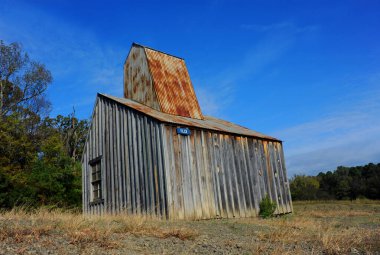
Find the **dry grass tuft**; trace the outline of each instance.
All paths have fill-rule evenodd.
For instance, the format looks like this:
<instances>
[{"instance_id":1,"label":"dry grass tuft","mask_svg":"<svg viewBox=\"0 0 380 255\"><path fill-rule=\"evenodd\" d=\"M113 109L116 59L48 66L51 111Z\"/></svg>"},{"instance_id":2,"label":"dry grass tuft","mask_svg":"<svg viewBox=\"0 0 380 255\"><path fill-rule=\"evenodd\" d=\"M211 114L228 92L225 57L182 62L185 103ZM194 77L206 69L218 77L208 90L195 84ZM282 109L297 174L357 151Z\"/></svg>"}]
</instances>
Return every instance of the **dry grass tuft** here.
<instances>
[{"instance_id":1,"label":"dry grass tuft","mask_svg":"<svg viewBox=\"0 0 380 255\"><path fill-rule=\"evenodd\" d=\"M334 203L328 202L305 202L295 203L295 213L292 215L264 220L250 219L245 222L256 225L260 227L263 231L255 231L253 235L256 237L257 241L252 243L251 252L259 254L305 254L305 252L311 254L338 254L361 253L371 253L375 251L380 251L380 219L379 215L380 209L380 203L374 202L370 203L366 201L362 204L358 203L340 202L334 201ZM368 203L373 206L367 207Z\"/></svg>"},{"instance_id":2,"label":"dry grass tuft","mask_svg":"<svg viewBox=\"0 0 380 255\"><path fill-rule=\"evenodd\" d=\"M323 252L326 254L342 254L355 253L355 251L369 252L369 251L373 250L373 246L378 244L380 233L379 229L375 230L365 229L360 229L356 228L350 228L342 231L342 230L337 231L336 229L328 229L328 231L322 233L318 236L318 240L323 248Z\"/></svg>"},{"instance_id":3,"label":"dry grass tuft","mask_svg":"<svg viewBox=\"0 0 380 255\"><path fill-rule=\"evenodd\" d=\"M107 231L99 231L98 229L90 228L85 228L85 229L74 231L68 233L69 242L70 244L83 246L95 243L100 247L107 249L114 249L119 247L117 242L111 240L111 232Z\"/></svg>"},{"instance_id":4,"label":"dry grass tuft","mask_svg":"<svg viewBox=\"0 0 380 255\"><path fill-rule=\"evenodd\" d=\"M72 253L93 254L124 253L131 250L145 254L158 253L169 253L176 254L185 251L192 253L218 253L289 254L372 254L380 251L380 201L374 201L352 202L346 201L318 202L294 202L294 214L264 220L259 218L195 221L169 221L153 218L138 216L117 215L85 216L76 212L57 210L40 209L33 211L21 209L0 213L0 254L18 254L33 253L35 244L43 249L53 251L59 249L59 253L66 253L67 249L71 249ZM1 253L1 249L13 248L12 252Z\"/></svg>"},{"instance_id":5,"label":"dry grass tuft","mask_svg":"<svg viewBox=\"0 0 380 255\"><path fill-rule=\"evenodd\" d=\"M198 235L199 234L195 231L187 228L176 228L172 229L168 229L160 232L157 232L161 234L159 234L154 236L161 238L167 238L172 237L177 238L181 240L194 240Z\"/></svg>"},{"instance_id":6,"label":"dry grass tuft","mask_svg":"<svg viewBox=\"0 0 380 255\"><path fill-rule=\"evenodd\" d=\"M33 211L18 208L0 215L0 227L3 229L0 232L0 241L6 241L16 243L29 243L40 240L43 237L65 238L69 244L84 247L90 245L95 245L102 248L109 249L114 249L120 247L114 236L116 234L131 234L137 236L147 236L161 238L177 238L181 240L192 240L198 235L196 231L188 228L168 227L162 227L163 223L160 219L137 216L116 215L93 216L84 216L81 214L60 210L48 210L43 208Z\"/></svg>"},{"instance_id":7,"label":"dry grass tuft","mask_svg":"<svg viewBox=\"0 0 380 255\"><path fill-rule=\"evenodd\" d=\"M365 211L342 211L344 210L338 211L331 211L313 210L315 211L311 211L308 216L311 217L321 218L336 217L354 217L367 216L371 216L373 213Z\"/></svg>"},{"instance_id":8,"label":"dry grass tuft","mask_svg":"<svg viewBox=\"0 0 380 255\"><path fill-rule=\"evenodd\" d=\"M11 226L7 225L9 226L3 226L3 227L0 233L0 241L7 240L5 239L10 239L17 243L26 242L28 241L39 240L41 236L46 236L50 234L51 228L50 226L46 226L36 227L29 229L23 228L19 226Z\"/></svg>"}]
</instances>

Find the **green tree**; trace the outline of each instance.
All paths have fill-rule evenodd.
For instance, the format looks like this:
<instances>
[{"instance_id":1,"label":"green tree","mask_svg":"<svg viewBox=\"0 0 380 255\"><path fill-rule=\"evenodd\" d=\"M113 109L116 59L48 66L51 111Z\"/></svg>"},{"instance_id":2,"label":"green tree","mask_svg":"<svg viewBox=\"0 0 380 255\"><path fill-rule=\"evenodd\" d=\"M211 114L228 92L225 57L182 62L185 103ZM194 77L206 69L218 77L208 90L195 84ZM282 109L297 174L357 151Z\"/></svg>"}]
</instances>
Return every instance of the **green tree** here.
<instances>
[{"instance_id":1,"label":"green tree","mask_svg":"<svg viewBox=\"0 0 380 255\"><path fill-rule=\"evenodd\" d=\"M75 116L75 112L67 116L58 115L56 118L46 118L43 123L43 127L52 129L58 131L64 144L64 148L68 156L75 160L80 160L83 150L87 133L89 126L89 122L86 120L78 120Z\"/></svg>"},{"instance_id":2,"label":"green tree","mask_svg":"<svg viewBox=\"0 0 380 255\"><path fill-rule=\"evenodd\" d=\"M28 177L28 186L33 188L34 199L38 205L49 205L53 204L59 206L71 207L74 206L79 207L81 204L81 166L66 154L63 142L58 132L56 134L51 136L43 142L39 156L35 158L31 171Z\"/></svg>"},{"instance_id":3,"label":"green tree","mask_svg":"<svg viewBox=\"0 0 380 255\"><path fill-rule=\"evenodd\" d=\"M0 170L9 174L14 174L20 171L26 170L32 161L37 151L36 143L34 143L34 139L33 135L29 130L28 123L23 119L22 119L18 113L14 113L9 116L5 116L0 123Z\"/></svg>"},{"instance_id":4,"label":"green tree","mask_svg":"<svg viewBox=\"0 0 380 255\"><path fill-rule=\"evenodd\" d=\"M337 180L336 176L333 172L329 171L325 173L320 172L317 176L317 178L320 184L320 187L317 194L318 199L335 199L336 188L337 184Z\"/></svg>"},{"instance_id":5,"label":"green tree","mask_svg":"<svg viewBox=\"0 0 380 255\"><path fill-rule=\"evenodd\" d=\"M60 115L55 118L46 117L49 109L50 104L46 98L45 92L52 79L51 75L44 65L30 59L18 43L7 44L0 40L0 207L9 208L18 205L36 206L53 204L59 206L81 206L81 168L79 163L89 122L75 118L74 114L67 116Z\"/></svg>"},{"instance_id":6,"label":"green tree","mask_svg":"<svg viewBox=\"0 0 380 255\"><path fill-rule=\"evenodd\" d=\"M380 163L375 165L376 164L371 163L363 167L363 180L364 178L366 184L365 191L365 195L367 198L376 199L380 199Z\"/></svg>"},{"instance_id":7,"label":"green tree","mask_svg":"<svg viewBox=\"0 0 380 255\"><path fill-rule=\"evenodd\" d=\"M295 175L290 181L290 188L293 201L294 200L313 200L317 199L317 194L319 187L319 182L317 178L312 176L299 175Z\"/></svg>"},{"instance_id":8,"label":"green tree","mask_svg":"<svg viewBox=\"0 0 380 255\"><path fill-rule=\"evenodd\" d=\"M31 60L18 43L12 43L8 45L4 44L4 42L0 40L0 117L6 116L16 111L22 111L27 117L30 113L39 114L48 108L50 104L46 99L45 92L48 86L52 81L51 73L46 69L44 65L36 61Z\"/></svg>"},{"instance_id":9,"label":"green tree","mask_svg":"<svg viewBox=\"0 0 380 255\"><path fill-rule=\"evenodd\" d=\"M350 186L350 178L348 177L343 177L339 180L338 185L336 191L336 198L340 200L342 199L346 199L350 198L351 187Z\"/></svg>"},{"instance_id":10,"label":"green tree","mask_svg":"<svg viewBox=\"0 0 380 255\"><path fill-rule=\"evenodd\" d=\"M11 185L11 183L8 176L3 172L0 172L0 205L2 205L2 207L9 208L11 207L10 198L10 192L13 188Z\"/></svg>"}]
</instances>

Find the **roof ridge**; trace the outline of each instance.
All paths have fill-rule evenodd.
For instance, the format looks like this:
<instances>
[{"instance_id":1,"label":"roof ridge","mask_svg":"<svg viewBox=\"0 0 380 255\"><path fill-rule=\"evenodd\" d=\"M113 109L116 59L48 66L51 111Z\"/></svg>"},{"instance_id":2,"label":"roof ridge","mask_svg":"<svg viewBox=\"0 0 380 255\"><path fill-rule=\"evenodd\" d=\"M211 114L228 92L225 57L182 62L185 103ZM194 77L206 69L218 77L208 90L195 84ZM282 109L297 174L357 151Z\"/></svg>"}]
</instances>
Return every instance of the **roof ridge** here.
<instances>
[{"instance_id":1,"label":"roof ridge","mask_svg":"<svg viewBox=\"0 0 380 255\"><path fill-rule=\"evenodd\" d=\"M245 129L253 131L255 131L247 127L243 126L239 124L237 124L231 121L227 120L212 116L208 115L202 115L206 118L213 119L228 123L232 124L236 126L238 126ZM257 132L256 130L255 132Z\"/></svg>"},{"instance_id":2,"label":"roof ridge","mask_svg":"<svg viewBox=\"0 0 380 255\"><path fill-rule=\"evenodd\" d=\"M129 98L122 98L110 95L100 93L96 93L99 95L114 101L117 103L124 105L159 121L166 123L182 126L187 126L209 130L237 135L242 136L254 137L266 140L282 142L282 141L274 137L269 136L260 132L247 128L241 126L232 122L210 116L206 116L212 118L200 119L196 119L182 116L174 115L156 110L139 102ZM228 125L222 122L227 122L233 125ZM210 120L212 119L221 121L221 122Z\"/></svg>"},{"instance_id":3,"label":"roof ridge","mask_svg":"<svg viewBox=\"0 0 380 255\"><path fill-rule=\"evenodd\" d=\"M167 53L166 52L151 48L152 47L144 46L144 45L133 42L132 44L132 48L133 46L137 46L147 49L160 53L176 58L180 59L184 61L184 58L180 57Z\"/></svg>"}]
</instances>

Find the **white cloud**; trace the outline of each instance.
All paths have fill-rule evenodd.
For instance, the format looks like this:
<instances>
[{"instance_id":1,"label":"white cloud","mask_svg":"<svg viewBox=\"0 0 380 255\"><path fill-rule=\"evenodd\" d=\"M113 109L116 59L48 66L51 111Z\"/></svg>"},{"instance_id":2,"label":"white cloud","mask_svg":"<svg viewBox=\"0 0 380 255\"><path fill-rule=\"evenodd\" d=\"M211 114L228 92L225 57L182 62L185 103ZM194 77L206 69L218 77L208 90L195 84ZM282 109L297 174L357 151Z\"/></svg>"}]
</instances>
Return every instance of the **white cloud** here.
<instances>
[{"instance_id":1,"label":"white cloud","mask_svg":"<svg viewBox=\"0 0 380 255\"><path fill-rule=\"evenodd\" d=\"M322 171L334 170L338 166L343 165L348 166L363 165L372 162L377 164L380 160L380 135L378 135L372 139L368 139L368 137L363 137L363 140L359 141L353 141L347 140L345 143L338 146L330 146L314 150L304 153L300 153L286 156L288 171L288 175L292 176L295 174L316 174ZM286 145L285 147L285 153L286 151ZM310 169L307 171L304 169Z\"/></svg>"},{"instance_id":2,"label":"white cloud","mask_svg":"<svg viewBox=\"0 0 380 255\"><path fill-rule=\"evenodd\" d=\"M375 87L373 90L358 94L346 95L347 102L343 105L339 105L338 108L332 110L328 116L306 123L302 123L284 130L277 132L276 136L283 138L288 170L290 175L302 173L311 174L315 174L320 171L333 170L340 165L348 165L346 166L366 164L370 162L380 162L380 89ZM372 80L371 76L368 80Z\"/></svg>"},{"instance_id":3,"label":"white cloud","mask_svg":"<svg viewBox=\"0 0 380 255\"><path fill-rule=\"evenodd\" d=\"M196 91L197 97L203 113L206 115L216 116L221 118L224 117L223 113L223 109L224 109L233 102L235 94L235 90L231 84L225 83L214 88L206 87L198 88Z\"/></svg>"}]
</instances>

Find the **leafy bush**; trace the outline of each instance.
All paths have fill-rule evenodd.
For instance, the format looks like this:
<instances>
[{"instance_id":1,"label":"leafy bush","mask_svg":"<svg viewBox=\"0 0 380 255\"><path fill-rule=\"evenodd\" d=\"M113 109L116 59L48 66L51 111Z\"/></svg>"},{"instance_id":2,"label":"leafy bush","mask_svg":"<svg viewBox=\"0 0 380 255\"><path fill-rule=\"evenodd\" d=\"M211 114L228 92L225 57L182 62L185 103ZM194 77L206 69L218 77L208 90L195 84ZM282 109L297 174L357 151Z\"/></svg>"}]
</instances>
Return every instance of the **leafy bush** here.
<instances>
[{"instance_id":1,"label":"leafy bush","mask_svg":"<svg viewBox=\"0 0 380 255\"><path fill-rule=\"evenodd\" d=\"M317 195L320 187L320 184L317 177L314 176L296 175L291 179L290 186L290 188L293 201L294 200L315 200L317 199Z\"/></svg>"},{"instance_id":2,"label":"leafy bush","mask_svg":"<svg viewBox=\"0 0 380 255\"><path fill-rule=\"evenodd\" d=\"M260 210L259 215L263 218L267 218L272 217L276 208L276 203L275 203L270 199L268 195L266 195L265 198L263 198L259 205L260 206Z\"/></svg>"}]
</instances>

